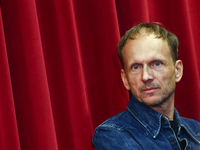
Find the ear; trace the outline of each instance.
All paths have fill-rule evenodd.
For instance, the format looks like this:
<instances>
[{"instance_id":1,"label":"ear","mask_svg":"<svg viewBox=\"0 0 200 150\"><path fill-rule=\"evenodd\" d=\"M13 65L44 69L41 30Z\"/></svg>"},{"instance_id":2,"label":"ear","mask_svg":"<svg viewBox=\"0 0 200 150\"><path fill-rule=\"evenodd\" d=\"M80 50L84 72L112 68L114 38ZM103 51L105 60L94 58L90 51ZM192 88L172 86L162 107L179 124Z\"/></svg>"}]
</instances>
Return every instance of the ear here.
<instances>
[{"instance_id":1,"label":"ear","mask_svg":"<svg viewBox=\"0 0 200 150\"><path fill-rule=\"evenodd\" d=\"M175 81L178 82L181 80L183 73L183 64L181 60L177 60L175 64Z\"/></svg>"},{"instance_id":2,"label":"ear","mask_svg":"<svg viewBox=\"0 0 200 150\"><path fill-rule=\"evenodd\" d=\"M126 89L129 90L130 90L129 82L128 82L125 71L123 70L125 69L121 69L121 78Z\"/></svg>"}]
</instances>

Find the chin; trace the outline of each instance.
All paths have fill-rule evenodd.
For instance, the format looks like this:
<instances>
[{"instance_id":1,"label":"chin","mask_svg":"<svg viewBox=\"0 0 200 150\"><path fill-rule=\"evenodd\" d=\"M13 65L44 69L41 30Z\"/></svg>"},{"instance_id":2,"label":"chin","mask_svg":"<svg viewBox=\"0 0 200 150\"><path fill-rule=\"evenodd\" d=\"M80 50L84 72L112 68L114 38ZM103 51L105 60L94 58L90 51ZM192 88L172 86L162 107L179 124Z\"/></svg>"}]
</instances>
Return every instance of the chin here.
<instances>
[{"instance_id":1,"label":"chin","mask_svg":"<svg viewBox=\"0 0 200 150\"><path fill-rule=\"evenodd\" d=\"M164 100L163 100L159 98L155 98L151 97L152 98L146 98L145 100L145 97L142 101L141 99L141 102L150 107L153 107L158 106L162 104Z\"/></svg>"}]
</instances>

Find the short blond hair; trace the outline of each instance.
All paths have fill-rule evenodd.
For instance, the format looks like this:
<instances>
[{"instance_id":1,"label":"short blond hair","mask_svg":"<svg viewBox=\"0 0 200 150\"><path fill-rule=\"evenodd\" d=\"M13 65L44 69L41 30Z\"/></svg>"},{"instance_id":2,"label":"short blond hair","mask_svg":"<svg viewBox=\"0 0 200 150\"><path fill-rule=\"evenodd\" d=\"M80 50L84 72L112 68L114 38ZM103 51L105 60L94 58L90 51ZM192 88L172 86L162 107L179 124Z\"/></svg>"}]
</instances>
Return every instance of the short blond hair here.
<instances>
[{"instance_id":1,"label":"short blond hair","mask_svg":"<svg viewBox=\"0 0 200 150\"><path fill-rule=\"evenodd\" d=\"M124 64L122 54L122 50L128 39L133 40L137 37L135 36L141 33L139 32L144 29L147 34L153 34L157 37L155 38L161 38L167 41L171 51L172 58L174 62L175 63L178 58L178 48L179 42L177 36L165 29L166 28L161 27L161 24L159 23L152 22L148 23L146 22L142 22L133 27L125 33L125 34L121 39L118 45L118 55L123 68L124 68Z\"/></svg>"}]
</instances>

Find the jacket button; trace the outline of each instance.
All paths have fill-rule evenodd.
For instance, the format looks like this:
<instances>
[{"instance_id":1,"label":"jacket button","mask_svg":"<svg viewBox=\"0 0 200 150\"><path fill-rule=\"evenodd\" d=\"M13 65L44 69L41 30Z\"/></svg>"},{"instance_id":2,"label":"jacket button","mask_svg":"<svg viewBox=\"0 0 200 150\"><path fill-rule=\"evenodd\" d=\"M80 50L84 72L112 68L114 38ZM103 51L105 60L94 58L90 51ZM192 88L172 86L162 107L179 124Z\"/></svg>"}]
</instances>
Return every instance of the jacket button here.
<instances>
[{"instance_id":1,"label":"jacket button","mask_svg":"<svg viewBox=\"0 0 200 150\"><path fill-rule=\"evenodd\" d=\"M163 122L167 121L163 118L160 120Z\"/></svg>"},{"instance_id":2,"label":"jacket button","mask_svg":"<svg viewBox=\"0 0 200 150\"><path fill-rule=\"evenodd\" d=\"M175 140L172 138L169 139L171 143L172 142Z\"/></svg>"}]
</instances>

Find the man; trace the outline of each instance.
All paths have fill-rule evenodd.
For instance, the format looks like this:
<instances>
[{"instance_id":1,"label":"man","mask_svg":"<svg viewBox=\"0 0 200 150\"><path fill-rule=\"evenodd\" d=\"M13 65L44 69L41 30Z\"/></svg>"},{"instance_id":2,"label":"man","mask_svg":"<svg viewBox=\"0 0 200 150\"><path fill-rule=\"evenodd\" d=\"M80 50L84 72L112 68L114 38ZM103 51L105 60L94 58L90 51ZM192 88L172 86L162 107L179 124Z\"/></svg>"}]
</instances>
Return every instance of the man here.
<instances>
[{"instance_id":1,"label":"man","mask_svg":"<svg viewBox=\"0 0 200 150\"><path fill-rule=\"evenodd\" d=\"M123 67L121 71L121 78L127 90L130 90L133 96L127 106L128 109L102 123L95 131L93 138L93 143L97 150L200 150L200 123L191 119L182 118L174 107L174 94L176 83L181 80L183 72L183 65L182 61L177 59L178 45L178 40L176 36L162 27L155 23L141 23L128 30L119 43L118 54Z\"/></svg>"}]
</instances>

